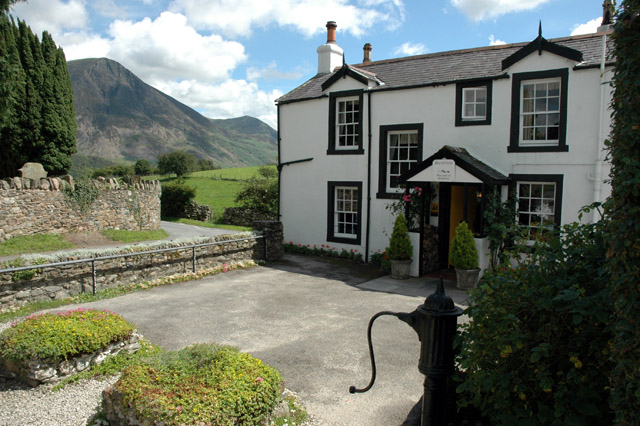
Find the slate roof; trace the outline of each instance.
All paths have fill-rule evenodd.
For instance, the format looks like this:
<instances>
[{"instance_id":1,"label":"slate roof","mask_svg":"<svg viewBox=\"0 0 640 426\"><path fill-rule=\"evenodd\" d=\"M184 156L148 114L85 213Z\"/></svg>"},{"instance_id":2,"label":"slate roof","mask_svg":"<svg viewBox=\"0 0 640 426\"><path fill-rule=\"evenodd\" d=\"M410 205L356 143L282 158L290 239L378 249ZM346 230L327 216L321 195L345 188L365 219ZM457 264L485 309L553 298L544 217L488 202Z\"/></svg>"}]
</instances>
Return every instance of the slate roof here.
<instances>
[{"instance_id":1,"label":"slate roof","mask_svg":"<svg viewBox=\"0 0 640 426\"><path fill-rule=\"evenodd\" d=\"M453 83L466 80L503 78L508 76L508 70L502 71L502 61L530 43L528 42L451 51L372 62L367 64L356 64L358 71L372 74L383 84L370 89L376 91ZM599 66L602 47L602 35L611 33L607 32L547 40L550 42L582 52L583 62L576 64L577 69ZM341 69L332 73L314 76L309 80L276 100L277 103L285 103L317 98L323 96L321 85ZM606 50L612 53L614 45L609 36ZM609 58L607 64L613 64L613 58Z\"/></svg>"}]
</instances>

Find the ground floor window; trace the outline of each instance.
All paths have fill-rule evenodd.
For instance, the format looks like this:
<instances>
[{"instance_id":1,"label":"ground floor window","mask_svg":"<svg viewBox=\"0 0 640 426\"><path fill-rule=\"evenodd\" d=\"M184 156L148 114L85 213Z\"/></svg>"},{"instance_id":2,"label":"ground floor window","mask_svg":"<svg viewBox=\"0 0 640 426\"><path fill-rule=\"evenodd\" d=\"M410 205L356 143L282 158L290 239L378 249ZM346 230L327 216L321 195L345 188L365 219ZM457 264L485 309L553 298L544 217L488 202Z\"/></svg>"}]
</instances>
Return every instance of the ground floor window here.
<instances>
[{"instance_id":1,"label":"ground floor window","mask_svg":"<svg viewBox=\"0 0 640 426\"><path fill-rule=\"evenodd\" d=\"M522 176L515 183L516 194L518 199L518 223L528 228L531 237L547 232L560 224L560 215L562 195L562 175L556 175L546 176L544 175Z\"/></svg>"},{"instance_id":2,"label":"ground floor window","mask_svg":"<svg viewBox=\"0 0 640 426\"><path fill-rule=\"evenodd\" d=\"M328 182L327 241L355 244L360 244L361 226L361 200L362 186L361 182Z\"/></svg>"}]
</instances>

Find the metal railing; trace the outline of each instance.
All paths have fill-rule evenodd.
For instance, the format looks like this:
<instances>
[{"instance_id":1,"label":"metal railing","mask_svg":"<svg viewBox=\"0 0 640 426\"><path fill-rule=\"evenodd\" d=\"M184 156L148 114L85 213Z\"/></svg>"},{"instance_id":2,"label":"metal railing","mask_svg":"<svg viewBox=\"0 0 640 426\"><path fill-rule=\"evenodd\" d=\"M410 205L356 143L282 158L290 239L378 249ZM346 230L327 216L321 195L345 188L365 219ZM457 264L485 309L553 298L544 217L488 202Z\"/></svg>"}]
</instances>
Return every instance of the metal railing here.
<instances>
[{"instance_id":1,"label":"metal railing","mask_svg":"<svg viewBox=\"0 0 640 426\"><path fill-rule=\"evenodd\" d=\"M257 235L243 238L213 242L196 244L184 246L166 248L162 249L150 250L114 255L97 257L50 263L0 269L0 274L24 271L34 269L39 269L69 265L83 263L91 263L92 267L92 289L94 296L97 292L97 287L96 262L106 260L152 254L192 249L192 272L196 273L196 249L202 247L221 245L236 242L264 239L264 235ZM267 245L265 240L264 247L264 258L267 259Z\"/></svg>"}]
</instances>

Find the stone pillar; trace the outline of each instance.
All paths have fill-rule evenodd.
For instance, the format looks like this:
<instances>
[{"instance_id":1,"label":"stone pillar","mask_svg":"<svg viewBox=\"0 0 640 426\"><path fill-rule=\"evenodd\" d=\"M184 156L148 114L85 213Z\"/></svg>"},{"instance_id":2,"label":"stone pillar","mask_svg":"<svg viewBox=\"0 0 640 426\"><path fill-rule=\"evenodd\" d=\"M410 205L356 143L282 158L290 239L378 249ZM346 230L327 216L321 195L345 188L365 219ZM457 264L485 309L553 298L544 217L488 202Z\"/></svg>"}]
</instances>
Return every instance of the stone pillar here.
<instances>
[{"instance_id":1,"label":"stone pillar","mask_svg":"<svg viewBox=\"0 0 640 426\"><path fill-rule=\"evenodd\" d=\"M261 247L264 251L264 244L266 244L266 257L265 261L270 262L280 259L284 255L283 238L283 224L278 221L261 220L253 222L253 227L254 229L263 233L264 237L261 241Z\"/></svg>"}]
</instances>

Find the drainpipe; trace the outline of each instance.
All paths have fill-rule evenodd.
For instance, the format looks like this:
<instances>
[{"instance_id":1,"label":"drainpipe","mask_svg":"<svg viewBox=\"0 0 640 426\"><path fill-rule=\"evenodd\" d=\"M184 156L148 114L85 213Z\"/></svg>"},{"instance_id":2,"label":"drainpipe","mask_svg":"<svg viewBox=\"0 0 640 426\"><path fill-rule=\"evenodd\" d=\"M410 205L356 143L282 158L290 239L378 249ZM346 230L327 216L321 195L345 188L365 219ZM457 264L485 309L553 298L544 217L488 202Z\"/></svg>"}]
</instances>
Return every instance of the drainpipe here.
<instances>
[{"instance_id":1,"label":"drainpipe","mask_svg":"<svg viewBox=\"0 0 640 426\"><path fill-rule=\"evenodd\" d=\"M368 264L369 257L370 235L370 227L371 219L370 221L371 203L371 154L372 144L371 121L372 97L370 91L367 92L368 98L367 118L368 126L368 151L367 174L367 208L366 206L367 214L365 245L365 257L364 262Z\"/></svg>"},{"instance_id":2,"label":"drainpipe","mask_svg":"<svg viewBox=\"0 0 640 426\"><path fill-rule=\"evenodd\" d=\"M606 113L607 107L605 104L605 76L606 50L607 34L602 34L602 45L600 71L600 90L599 115L598 134L596 160L594 164L594 177L593 200L595 202L602 202L602 197L601 193L602 185L602 176L604 145L604 141L606 137L604 133L604 114ZM601 217L597 210L594 209L592 213L592 222L597 222Z\"/></svg>"},{"instance_id":3,"label":"drainpipe","mask_svg":"<svg viewBox=\"0 0 640 426\"><path fill-rule=\"evenodd\" d=\"M277 216L277 220L280 221L281 217L280 211L281 197L281 179L282 167L280 154L281 152L280 121L280 106L281 105L277 104L277 159L278 181L278 203Z\"/></svg>"}]
</instances>

